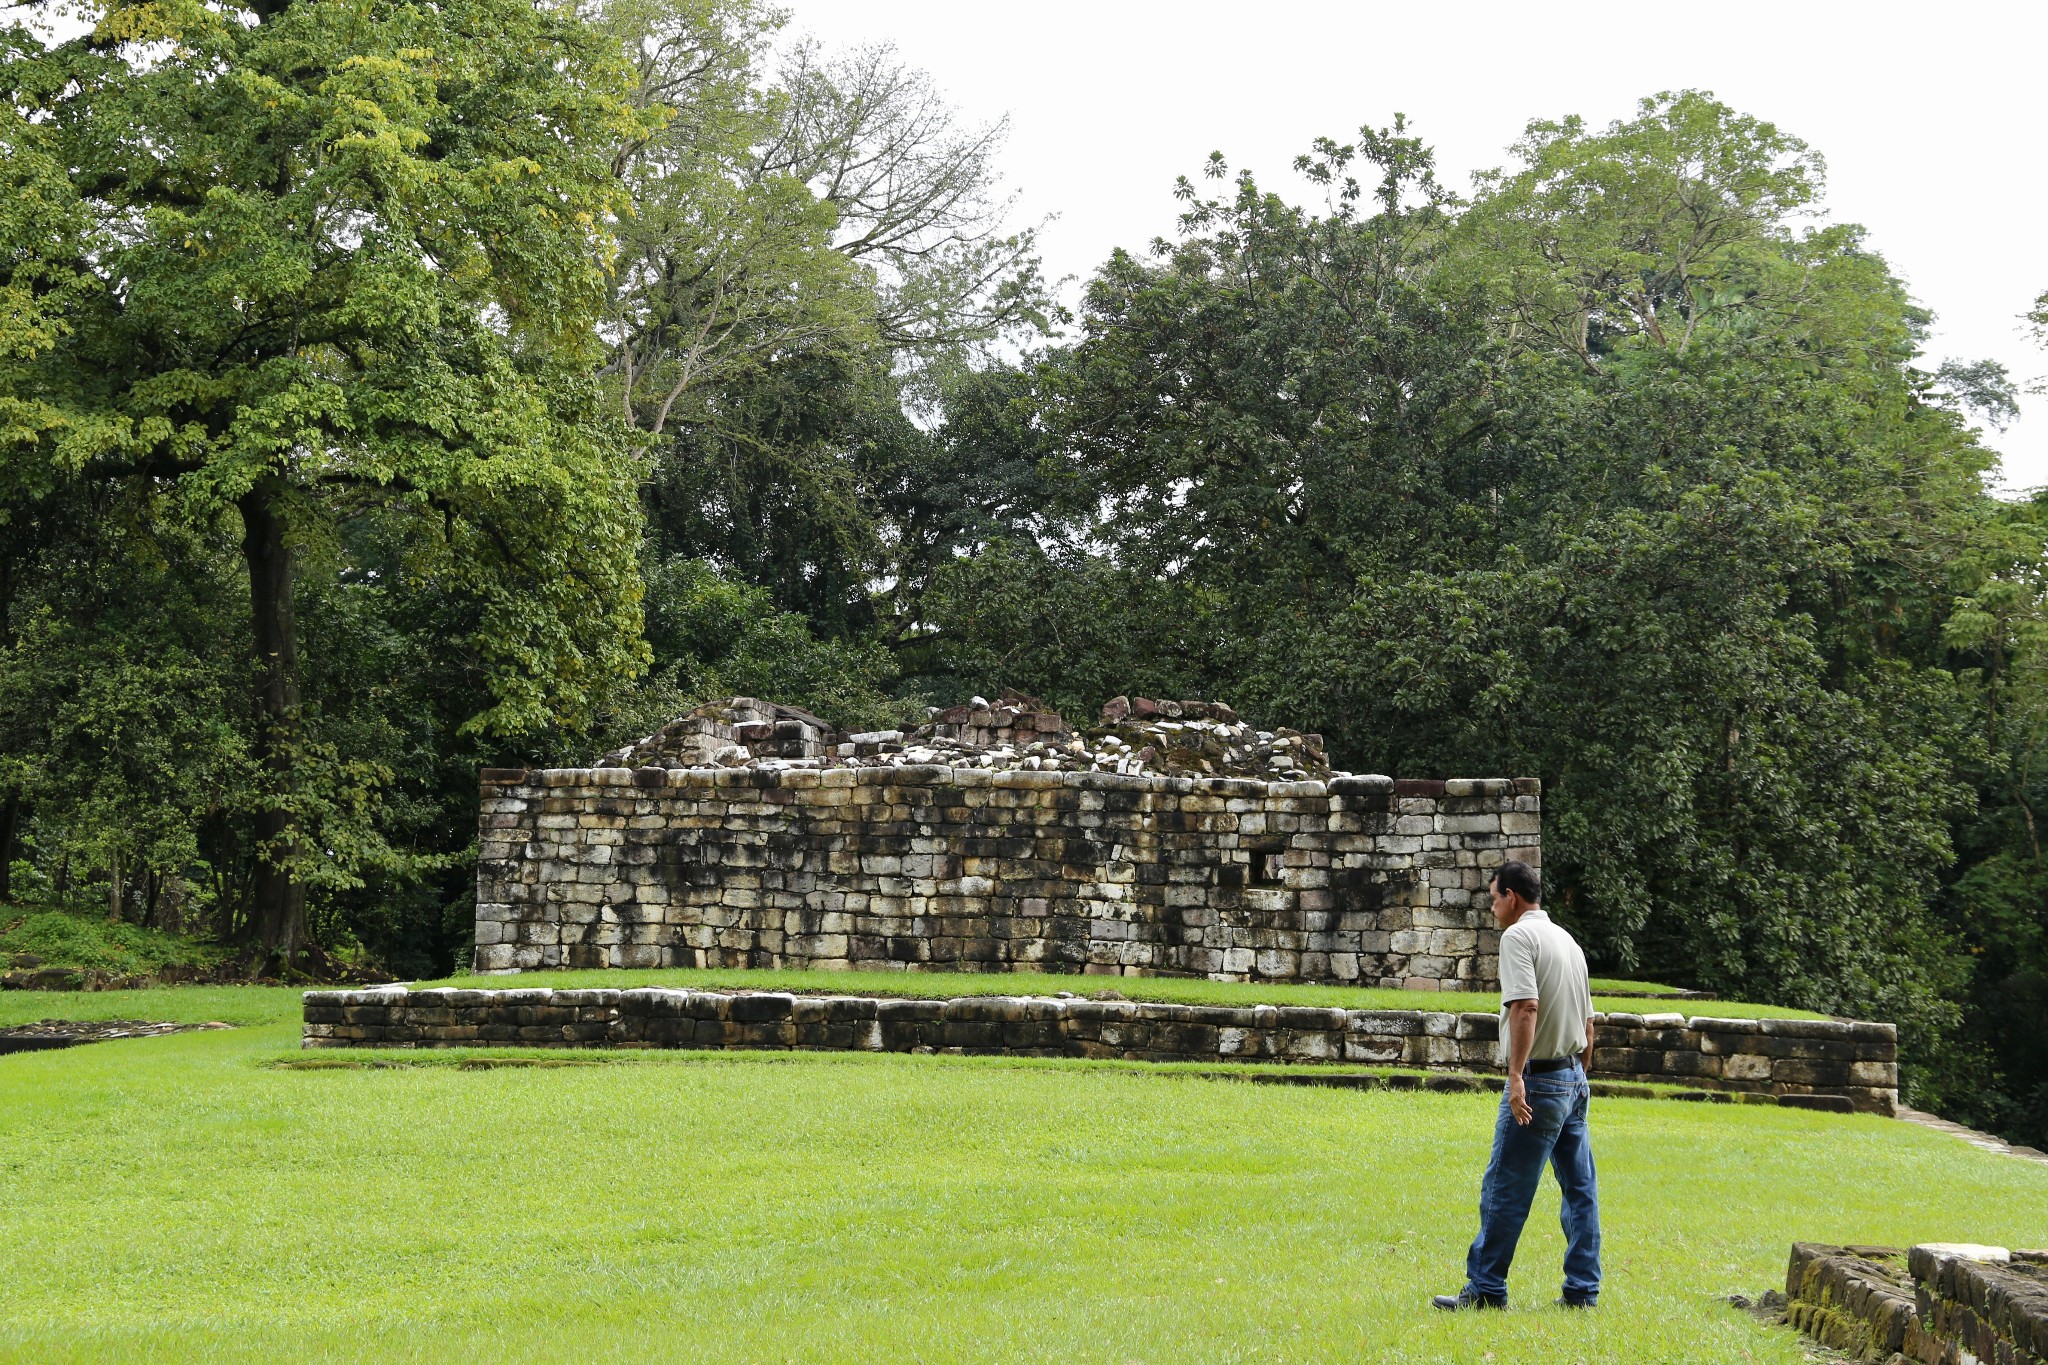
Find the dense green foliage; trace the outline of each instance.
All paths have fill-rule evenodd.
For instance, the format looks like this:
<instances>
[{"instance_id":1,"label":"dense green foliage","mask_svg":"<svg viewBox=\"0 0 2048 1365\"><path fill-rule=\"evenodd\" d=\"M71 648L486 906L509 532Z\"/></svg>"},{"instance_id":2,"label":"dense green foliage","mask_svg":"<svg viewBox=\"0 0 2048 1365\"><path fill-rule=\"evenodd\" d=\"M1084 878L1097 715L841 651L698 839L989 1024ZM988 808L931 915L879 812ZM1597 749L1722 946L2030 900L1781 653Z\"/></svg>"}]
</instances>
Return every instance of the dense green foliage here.
<instances>
[{"instance_id":1,"label":"dense green foliage","mask_svg":"<svg viewBox=\"0 0 2048 1365\"><path fill-rule=\"evenodd\" d=\"M222 956L218 948L137 924L108 921L101 915L50 909L24 914L5 913L0 919L0 968L23 966L32 958L40 967L84 969L122 977L149 976L167 967L206 968L214 966Z\"/></svg>"},{"instance_id":2,"label":"dense green foliage","mask_svg":"<svg viewBox=\"0 0 2048 1365\"><path fill-rule=\"evenodd\" d=\"M2031 831L2030 751L2043 713L2025 692L2039 650L2024 621L2039 611L2043 527L2033 513L1988 499L1979 476L1991 461L1959 409L1969 394L1912 364L1923 316L1853 229L1799 223L1820 192L1818 160L1781 132L1691 93L1647 102L1636 120L1595 134L1575 123L1536 126L1467 206L1435 187L1426 150L1398 129L1319 149L1299 167L1332 193L1319 215L1264 192L1248 174L1215 199L1184 183L1182 236L1146 261L1118 254L1090 286L1081 339L1028 367L1033 425L994 433L995 458L1026 448L1083 492L1050 505L1034 536L946 568L927 599L929 656L975 682L996 674L1078 709L1111 690L1228 697L1257 717L1321 730L1345 765L1394 773L1516 772L1543 777L1550 900L1608 969L1906 1024L1916 1094L2008 1130L2042 1134L2041 862Z\"/></svg>"},{"instance_id":3,"label":"dense green foliage","mask_svg":"<svg viewBox=\"0 0 2048 1365\"><path fill-rule=\"evenodd\" d=\"M1338 189L1333 212L1313 218L1240 177L1232 196L1191 202L1181 243L1152 264L1119 255L1092 285L1079 344L1048 356L1036 373L1045 447L1108 511L1077 528L1085 569L1059 564L1065 617L1144 621L1127 641L1132 685L1220 696L1322 732L1345 762L1378 772L1534 772L1546 781L1546 865L1561 909L1613 967L1935 1026L1949 1021L1953 967L1931 905L1950 856L1948 821L1969 809L1956 760L1973 752L1969 713L1941 639L1952 555L1984 515L1977 474L1987 459L1954 413L1916 401L1906 293L1847 231L1794 234L1784 215L1816 192L1795 143L1696 96L1682 96L1607 134L1539 126L1471 208L1454 217L1419 145L1395 132L1319 153L1305 168ZM976 606L940 620L970 641L1044 640L1046 604L985 593L987 562L961 571ZM1080 706L1104 684L1090 650L1047 648L1010 660L1023 684ZM1624 164L1627 191L1589 228L1583 207ZM1348 178L1359 157L1382 177L1372 188Z\"/></svg>"},{"instance_id":4,"label":"dense green foliage","mask_svg":"<svg viewBox=\"0 0 2048 1365\"><path fill-rule=\"evenodd\" d=\"M1428 148L1399 125L1301 158L1313 210L1216 161L1181 193L1179 231L1144 255L1118 250L1091 279L1070 337L994 184L1001 128L968 129L888 50L770 49L778 17L750 0L622 0L577 14L524 0L110 4L73 40L6 31L0 295L0 900L78 904L247 946L251 966L317 967L319 950L430 976L464 956L478 765L586 759L716 694L761 693L863 727L1011 685L1084 716L1115 692L1227 698L1256 720L1320 729L1340 764L1366 771L1540 775L1551 899L1605 969L1906 1024L1914 1093L2011 1132L2048 1135L2048 955L2035 755L2048 720L2041 568L2048 513L1988 497L1975 414L2002 422L2016 399L1998 367L1919 358L1926 317L1855 227L1824 221L1821 158L1784 131L1692 92L1657 97L1613 127L1537 122L1466 201L1437 185Z\"/></svg>"},{"instance_id":5,"label":"dense green foliage","mask_svg":"<svg viewBox=\"0 0 2048 1365\"><path fill-rule=\"evenodd\" d=\"M257 663L241 731L247 758L227 799L240 810L249 895L220 907L270 955L291 962L304 944L306 889L359 887L365 870L406 864L371 813L393 772L349 733L367 720L305 688L297 599L302 575L345 592L378 568L375 590L432 594L444 603L434 647L468 656L463 731L512 734L587 716L593 692L638 664L635 512L621 431L599 419L593 375L605 244L599 217L622 201L606 153L636 128L615 46L587 25L520 0L477 0L451 6L107 4L86 36L48 48L20 27L7 36L8 156L30 206L2 226L30 312L10 322L0 396L7 418L0 496L55 523L45 544L9 547L9 596L39 592L77 566L69 549L112 518L139 539L190 538L196 574L238 554L246 571L246 628L207 634L249 640ZM165 860L164 836L123 849L117 804L84 811L94 853L120 882L124 857ZM81 722L110 741L104 709ZM156 558L147 542L113 552ZM102 651L102 639L55 644Z\"/></svg>"},{"instance_id":6,"label":"dense green foliage","mask_svg":"<svg viewBox=\"0 0 2048 1365\"><path fill-rule=\"evenodd\" d=\"M1759 1107L1595 1099L1609 1279L1596 1315L1551 1308L1561 1241L1548 1188L1525 1234L1508 1315L1431 1314L1426 1297L1456 1283L1495 1105L1491 1096L1365 1093L1210 1082L1107 1064L956 1058L670 1054L548 1069L301 1070L290 1022L9 1058L0 1072L0 1166L27 1196L0 1202L0 1359L37 1361L776 1359L1331 1361L1802 1361L1801 1338L1720 1301L1780 1284L1792 1239L2036 1241L2048 1171L1902 1122ZM165 992L222 1018L230 991ZM45 996L41 1004L92 1006L93 996Z\"/></svg>"}]
</instances>

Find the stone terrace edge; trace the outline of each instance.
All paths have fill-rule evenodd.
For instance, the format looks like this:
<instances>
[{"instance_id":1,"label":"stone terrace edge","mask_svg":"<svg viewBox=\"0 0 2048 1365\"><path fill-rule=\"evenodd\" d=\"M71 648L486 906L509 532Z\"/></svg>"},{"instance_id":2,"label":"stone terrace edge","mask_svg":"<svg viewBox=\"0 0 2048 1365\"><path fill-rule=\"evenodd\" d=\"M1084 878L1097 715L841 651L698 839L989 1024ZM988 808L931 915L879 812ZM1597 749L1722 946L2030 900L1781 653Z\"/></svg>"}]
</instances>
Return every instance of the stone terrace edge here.
<instances>
[{"instance_id":1,"label":"stone terrace edge","mask_svg":"<svg viewBox=\"0 0 2048 1365\"><path fill-rule=\"evenodd\" d=\"M1255 1062L1387 1065L1434 1070L1494 1069L1499 1023L1496 1014L1261 1005L1240 1007L1054 997L979 996L933 999L706 991L659 987L577 988L311 990L304 995L303 1048L565 1047L570 1048L871 1051L1088 1058L1173 1062ZM1762 1096L1811 1107L1891 1114L1897 1105L1897 1032L1885 1022L1597 1014L1593 1078L1681 1085Z\"/></svg>"}]
</instances>

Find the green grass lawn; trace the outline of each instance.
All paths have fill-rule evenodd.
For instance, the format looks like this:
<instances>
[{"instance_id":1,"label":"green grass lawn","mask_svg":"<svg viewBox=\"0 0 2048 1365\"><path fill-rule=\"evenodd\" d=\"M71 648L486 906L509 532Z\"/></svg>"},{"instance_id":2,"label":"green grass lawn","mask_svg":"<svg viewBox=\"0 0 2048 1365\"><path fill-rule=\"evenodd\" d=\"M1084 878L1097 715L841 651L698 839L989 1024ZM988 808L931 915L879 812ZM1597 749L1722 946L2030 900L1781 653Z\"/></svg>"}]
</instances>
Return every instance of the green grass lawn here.
<instances>
[{"instance_id":1,"label":"green grass lawn","mask_svg":"<svg viewBox=\"0 0 2048 1365\"><path fill-rule=\"evenodd\" d=\"M229 986L182 986L145 989L82 992L0 991L0 1028L51 1019L136 1019L197 1023L216 1021L239 1025L293 1024L295 1030L302 1021L303 990L295 987Z\"/></svg>"},{"instance_id":2,"label":"green grass lawn","mask_svg":"<svg viewBox=\"0 0 2048 1365\"><path fill-rule=\"evenodd\" d=\"M302 989L292 987L227 986L182 986L145 989L82 992L0 991L0 1027L16 1026L49 1018L85 1020L134 1019L198 1023L216 1021L239 1025L293 1024L296 1045L296 1028L302 1021Z\"/></svg>"},{"instance_id":3,"label":"green grass lawn","mask_svg":"<svg viewBox=\"0 0 2048 1365\"><path fill-rule=\"evenodd\" d=\"M1621 996L1642 997L1675 996L1683 989L1658 983L1638 982L1625 979L1593 977L1590 983L1595 993Z\"/></svg>"},{"instance_id":4,"label":"green grass lawn","mask_svg":"<svg viewBox=\"0 0 2048 1365\"><path fill-rule=\"evenodd\" d=\"M238 1019L251 1027L0 1058L0 1360L28 1361L639 1360L1798 1362L1799 1339L1726 1308L1718 1296L1779 1284L1791 1240L2048 1242L2048 1171L1898 1121L1765 1108L1596 1099L1594 1121L1605 1198L1608 1290L1593 1316L1552 1309L1561 1241L1547 1188L1524 1242L1511 1314L1448 1318L1426 1308L1427 1294L1457 1287L1493 1112L1492 1097L1265 1087L1094 1063L825 1054L670 1054L618 1064L540 1069L296 1070L296 992L193 990L0 998L9 1022L51 1014Z\"/></svg>"},{"instance_id":5,"label":"green grass lawn","mask_svg":"<svg viewBox=\"0 0 2048 1365\"><path fill-rule=\"evenodd\" d=\"M1047 995L1062 991L1085 994L1108 989L1134 1000L1241 1006L1263 1003L1347 1008L1494 1012L1500 1008L1498 993L1423 991L1263 982L1251 983L1163 977L1118 977L1039 973L929 973L780 969L546 970L508 975L461 976L416 983L420 987L452 986L475 989L672 987L771 990L926 998L984 994ZM1681 1013L1690 1016L1816 1018L1813 1012L1775 1006L1718 1001L1679 1001L1611 992L1643 987L1643 983L1601 982L1596 987L1596 1007L1608 1011Z\"/></svg>"}]
</instances>

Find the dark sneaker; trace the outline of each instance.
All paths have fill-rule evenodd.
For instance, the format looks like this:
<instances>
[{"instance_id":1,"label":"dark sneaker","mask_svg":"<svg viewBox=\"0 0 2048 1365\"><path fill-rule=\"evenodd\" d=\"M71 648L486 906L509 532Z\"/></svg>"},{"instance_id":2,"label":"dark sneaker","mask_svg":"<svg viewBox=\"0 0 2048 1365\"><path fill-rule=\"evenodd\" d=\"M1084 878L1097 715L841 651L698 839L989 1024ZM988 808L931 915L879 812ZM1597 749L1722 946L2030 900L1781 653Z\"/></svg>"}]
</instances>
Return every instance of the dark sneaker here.
<instances>
[{"instance_id":1,"label":"dark sneaker","mask_svg":"<svg viewBox=\"0 0 2048 1365\"><path fill-rule=\"evenodd\" d=\"M1508 1306L1506 1294L1490 1295L1476 1294L1468 1288L1455 1295L1435 1295L1432 1301L1434 1308L1446 1311L1456 1311L1470 1309L1482 1309L1505 1310Z\"/></svg>"},{"instance_id":2,"label":"dark sneaker","mask_svg":"<svg viewBox=\"0 0 2048 1365\"><path fill-rule=\"evenodd\" d=\"M1567 1309L1590 1309L1597 1306L1597 1297L1576 1297L1567 1295L1556 1299L1557 1306Z\"/></svg>"}]
</instances>

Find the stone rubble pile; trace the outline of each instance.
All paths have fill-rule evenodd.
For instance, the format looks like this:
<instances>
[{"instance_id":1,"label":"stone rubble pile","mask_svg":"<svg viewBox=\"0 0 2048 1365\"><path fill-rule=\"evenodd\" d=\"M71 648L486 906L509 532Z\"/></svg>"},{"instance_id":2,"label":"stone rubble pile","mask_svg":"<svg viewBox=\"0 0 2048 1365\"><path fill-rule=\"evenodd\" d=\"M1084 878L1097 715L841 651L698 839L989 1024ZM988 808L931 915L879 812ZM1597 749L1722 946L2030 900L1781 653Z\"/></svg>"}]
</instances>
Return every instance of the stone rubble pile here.
<instances>
[{"instance_id":1,"label":"stone rubble pile","mask_svg":"<svg viewBox=\"0 0 2048 1365\"><path fill-rule=\"evenodd\" d=\"M1258 730L1243 722L1232 708L1220 702L1156 700L1117 696L1102 708L1099 727L1089 735L1098 757L1110 759L1110 771L1159 773L1172 776L1229 776L1291 781L1328 779L1333 771L1323 748L1323 736L1282 727L1272 731Z\"/></svg>"},{"instance_id":2,"label":"stone rubble pile","mask_svg":"<svg viewBox=\"0 0 2048 1365\"><path fill-rule=\"evenodd\" d=\"M977 696L961 706L930 710L926 724L913 729L848 733L801 709L739 696L700 707L644 739L606 755L597 767L808 769L939 766L1007 771L1088 772L1185 777L1230 777L1285 781L1322 780L1334 775L1319 735L1290 729L1257 730L1223 702L1160 700L1119 696L1103 706L1097 727L1078 733L1055 709L1026 694L1006 690L996 702Z\"/></svg>"},{"instance_id":3,"label":"stone rubble pile","mask_svg":"<svg viewBox=\"0 0 2048 1365\"><path fill-rule=\"evenodd\" d=\"M637 742L605 755L595 766L685 768L746 765L758 761L789 763L822 758L834 729L829 722L799 708L743 697L733 697L701 706Z\"/></svg>"}]
</instances>

